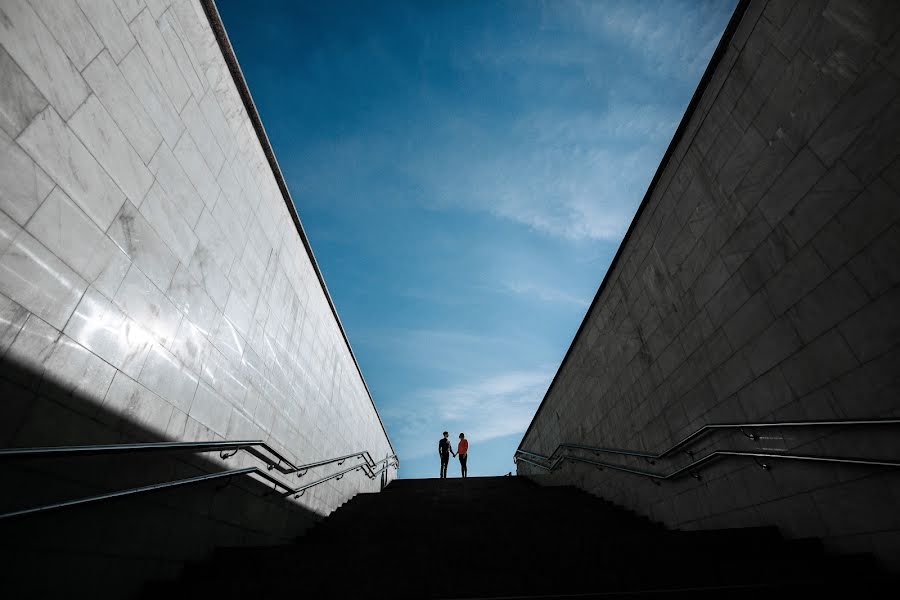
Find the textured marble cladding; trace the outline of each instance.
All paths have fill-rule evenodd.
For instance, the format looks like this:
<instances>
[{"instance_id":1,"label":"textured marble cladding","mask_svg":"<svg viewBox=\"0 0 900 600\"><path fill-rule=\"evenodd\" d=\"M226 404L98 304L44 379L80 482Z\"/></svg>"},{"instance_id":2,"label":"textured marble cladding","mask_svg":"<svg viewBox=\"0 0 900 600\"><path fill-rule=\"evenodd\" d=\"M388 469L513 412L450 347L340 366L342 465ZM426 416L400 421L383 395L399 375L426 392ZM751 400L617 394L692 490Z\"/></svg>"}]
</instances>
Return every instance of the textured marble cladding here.
<instances>
[{"instance_id":1,"label":"textured marble cladding","mask_svg":"<svg viewBox=\"0 0 900 600\"><path fill-rule=\"evenodd\" d=\"M104 412L122 417L120 427L140 426L162 440L263 439L298 464L367 449L377 460L392 451L284 201L201 5L193 0L71 0L3 0L0 11L0 354L90 398ZM376 491L379 482L353 475L314 489L299 501L326 514L358 491ZM29 445L27 420L42 417L28 412L5 416L3 445Z\"/></svg>"},{"instance_id":2,"label":"textured marble cladding","mask_svg":"<svg viewBox=\"0 0 900 600\"><path fill-rule=\"evenodd\" d=\"M753 0L748 5L664 169L556 378L521 447L547 454L562 442L660 452L707 423L880 418L900 415L900 259L900 11L895 3L862 1L799 2ZM896 473L779 463L769 472L741 462L724 462L704 472L701 480L688 479L661 485L619 473L568 464L551 481L574 483L674 526L691 528L775 524L792 536L821 536L837 547L874 552L900 566L899 478ZM896 436L801 435L785 430L756 444L742 436L721 436L694 449L729 448L897 457ZM691 460L683 454L654 468L645 461L620 460L642 469L673 468ZM519 474L541 473L520 462Z\"/></svg>"}]
</instances>

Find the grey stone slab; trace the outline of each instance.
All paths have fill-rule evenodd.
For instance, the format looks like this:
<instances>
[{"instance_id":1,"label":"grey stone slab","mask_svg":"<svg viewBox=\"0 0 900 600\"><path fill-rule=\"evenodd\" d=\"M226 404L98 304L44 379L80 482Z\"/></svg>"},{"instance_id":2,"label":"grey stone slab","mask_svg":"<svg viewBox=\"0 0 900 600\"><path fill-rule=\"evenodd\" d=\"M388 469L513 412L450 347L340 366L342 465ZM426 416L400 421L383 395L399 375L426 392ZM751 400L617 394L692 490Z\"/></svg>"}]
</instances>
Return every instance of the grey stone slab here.
<instances>
[{"instance_id":1,"label":"grey stone slab","mask_svg":"<svg viewBox=\"0 0 900 600\"><path fill-rule=\"evenodd\" d=\"M108 227L125 200L125 196L102 167L78 138L66 125L51 106L40 113L18 139L19 143L85 213L103 230Z\"/></svg>"},{"instance_id":2,"label":"grey stone slab","mask_svg":"<svg viewBox=\"0 0 900 600\"><path fill-rule=\"evenodd\" d=\"M784 137L784 131L788 129L794 117L793 110L806 90L821 77L821 71L809 57L803 52L798 52L791 59L779 82L771 92L754 120L754 125L764 138L771 141L780 136ZM791 149L798 150L794 144Z\"/></svg>"},{"instance_id":3,"label":"grey stone slab","mask_svg":"<svg viewBox=\"0 0 900 600\"><path fill-rule=\"evenodd\" d=\"M886 352L894 346L900 336L900 311L896 310L900 302L900 288L894 287L864 307L842 323L839 327L840 333L850 346L855 356L862 362L868 361Z\"/></svg>"},{"instance_id":4,"label":"grey stone slab","mask_svg":"<svg viewBox=\"0 0 900 600\"><path fill-rule=\"evenodd\" d=\"M199 242L189 265L189 270L196 280L201 282L206 292L220 310L224 310L230 291L231 286L227 276L217 262L214 253L205 244Z\"/></svg>"},{"instance_id":5,"label":"grey stone slab","mask_svg":"<svg viewBox=\"0 0 900 600\"><path fill-rule=\"evenodd\" d=\"M131 33L118 7L110 5L107 0L77 0L79 6L87 17L94 30L116 63L121 61L137 42Z\"/></svg>"},{"instance_id":6,"label":"grey stone slab","mask_svg":"<svg viewBox=\"0 0 900 600\"><path fill-rule=\"evenodd\" d=\"M793 4L790 13L781 25L778 32L773 41L779 48L784 55L790 57L794 55L800 47L801 42L808 33L816 19L822 12L825 6L825 2L802 2Z\"/></svg>"},{"instance_id":7,"label":"grey stone slab","mask_svg":"<svg viewBox=\"0 0 900 600\"><path fill-rule=\"evenodd\" d=\"M761 290L748 299L723 325L723 330L732 348L740 349L775 321L775 317L770 308L768 299L765 290Z\"/></svg>"},{"instance_id":8,"label":"grey stone slab","mask_svg":"<svg viewBox=\"0 0 900 600\"><path fill-rule=\"evenodd\" d=\"M770 224L774 226L798 203L824 174L826 170L812 152L805 148L799 152L776 180L759 202L758 207Z\"/></svg>"},{"instance_id":9,"label":"grey stone slab","mask_svg":"<svg viewBox=\"0 0 900 600\"><path fill-rule=\"evenodd\" d=\"M210 333L193 324L189 319L185 318L181 322L179 329L171 345L172 353L191 371L199 375L203 373L203 368L212 347L207 337Z\"/></svg>"},{"instance_id":10,"label":"grey stone slab","mask_svg":"<svg viewBox=\"0 0 900 600\"><path fill-rule=\"evenodd\" d=\"M829 49L839 49L849 54L848 47L857 46L869 47L873 51L882 46L887 45L898 27L898 16L892 2L880 0L875 2L858 1L829 3L823 12L823 22L829 25L813 39L804 39L805 48L815 47L817 43L826 44ZM861 67L872 60L874 52L860 58L866 62Z\"/></svg>"},{"instance_id":11,"label":"grey stone slab","mask_svg":"<svg viewBox=\"0 0 900 600\"><path fill-rule=\"evenodd\" d=\"M184 134L173 149L173 153L180 163L185 172L202 198L207 208L212 209L220 196L220 190L214 175L210 170L189 133Z\"/></svg>"},{"instance_id":12,"label":"grey stone slab","mask_svg":"<svg viewBox=\"0 0 900 600\"><path fill-rule=\"evenodd\" d=\"M725 162L731 155L744 134L744 127L731 116L735 113L731 113L724 121L713 145L713 150L706 156L705 160L709 165L709 172L716 175L721 169Z\"/></svg>"},{"instance_id":13,"label":"grey stone slab","mask_svg":"<svg viewBox=\"0 0 900 600\"><path fill-rule=\"evenodd\" d=\"M143 0L154 19L159 19L164 14L171 4L171 0Z\"/></svg>"},{"instance_id":14,"label":"grey stone slab","mask_svg":"<svg viewBox=\"0 0 900 600\"><path fill-rule=\"evenodd\" d=\"M788 315L804 343L808 343L868 303L869 297L864 290L846 268L842 268L833 274L803 298L788 311Z\"/></svg>"},{"instance_id":15,"label":"grey stone slab","mask_svg":"<svg viewBox=\"0 0 900 600\"><path fill-rule=\"evenodd\" d=\"M187 440L193 441L198 438L187 438L184 436L187 424L188 418L186 414L174 408L173 410L166 428L166 435L168 439Z\"/></svg>"},{"instance_id":16,"label":"grey stone slab","mask_svg":"<svg viewBox=\"0 0 900 600\"><path fill-rule=\"evenodd\" d=\"M844 73L841 65L818 65L807 87L793 99L792 104L784 107L786 113L780 123L780 128L777 132L793 151L798 151L804 146L841 99L855 79L855 74Z\"/></svg>"},{"instance_id":17,"label":"grey stone slab","mask_svg":"<svg viewBox=\"0 0 900 600\"><path fill-rule=\"evenodd\" d=\"M22 227L1 211L0 213L0 255L2 255L12 244L14 240L22 230Z\"/></svg>"},{"instance_id":18,"label":"grey stone slab","mask_svg":"<svg viewBox=\"0 0 900 600\"><path fill-rule=\"evenodd\" d=\"M767 418L775 411L797 399L777 366L756 377L756 378L739 391L738 398L749 421L761 420Z\"/></svg>"},{"instance_id":19,"label":"grey stone slab","mask_svg":"<svg viewBox=\"0 0 900 600\"><path fill-rule=\"evenodd\" d=\"M900 138L900 99L893 101L864 131L844 154L844 161L847 165L863 182L868 184L890 164L895 160L900 152L896 140Z\"/></svg>"},{"instance_id":20,"label":"grey stone slab","mask_svg":"<svg viewBox=\"0 0 900 600\"><path fill-rule=\"evenodd\" d=\"M232 290L236 292L242 303L250 310L255 306L260 293L259 282L250 275L250 271L244 265L240 260L235 262L229 275L229 280ZM240 320L244 323L244 318Z\"/></svg>"},{"instance_id":21,"label":"grey stone slab","mask_svg":"<svg viewBox=\"0 0 900 600\"><path fill-rule=\"evenodd\" d=\"M765 285L771 306L775 314L779 316L822 282L829 274L830 270L812 246L807 246L799 251L797 255L793 258L773 277Z\"/></svg>"},{"instance_id":22,"label":"grey stone slab","mask_svg":"<svg viewBox=\"0 0 900 600\"><path fill-rule=\"evenodd\" d=\"M748 364L755 375L760 376L783 361L788 357L802 348L802 343L787 315L777 319L757 337L747 344L743 352Z\"/></svg>"},{"instance_id":23,"label":"grey stone slab","mask_svg":"<svg viewBox=\"0 0 900 600\"><path fill-rule=\"evenodd\" d=\"M758 67L751 77L747 86L742 94L738 97L732 113L732 117L742 130L746 130L752 122L788 67L789 62L774 45L769 45L763 52Z\"/></svg>"},{"instance_id":24,"label":"grey stone slab","mask_svg":"<svg viewBox=\"0 0 900 600\"><path fill-rule=\"evenodd\" d=\"M133 264L114 297L114 301L121 309L133 319L141 324L162 344L167 346L173 339L183 318L181 313L175 305L169 300L138 267Z\"/></svg>"},{"instance_id":25,"label":"grey stone slab","mask_svg":"<svg viewBox=\"0 0 900 600\"><path fill-rule=\"evenodd\" d=\"M50 2L39 0L31 0L32 7L52 34L79 72L103 49L103 44L98 37L89 21L76 2Z\"/></svg>"},{"instance_id":26,"label":"grey stone slab","mask_svg":"<svg viewBox=\"0 0 900 600\"><path fill-rule=\"evenodd\" d=\"M49 250L72 268L84 279L109 296L113 295L124 277L130 262L121 251L59 188L55 188L28 223L26 229Z\"/></svg>"},{"instance_id":27,"label":"grey stone slab","mask_svg":"<svg viewBox=\"0 0 900 600\"><path fill-rule=\"evenodd\" d=\"M36 86L63 117L67 119L84 100L88 94L87 86L65 52L26 0L6 0L0 8L0 42Z\"/></svg>"},{"instance_id":28,"label":"grey stone slab","mask_svg":"<svg viewBox=\"0 0 900 600\"><path fill-rule=\"evenodd\" d=\"M121 210L107 232L110 238L131 258L159 289L167 289L178 265L178 260L168 247L134 205L126 201Z\"/></svg>"},{"instance_id":29,"label":"grey stone slab","mask_svg":"<svg viewBox=\"0 0 900 600\"><path fill-rule=\"evenodd\" d=\"M195 65L195 69L204 79L208 86L209 82L208 71L213 64L221 60L221 55L216 42L201 6L189 0L175 0L172 4L172 11L187 43L187 51Z\"/></svg>"},{"instance_id":30,"label":"grey stone slab","mask_svg":"<svg viewBox=\"0 0 900 600\"><path fill-rule=\"evenodd\" d=\"M201 381L198 388L190 411L189 416L220 435L226 435L233 408L229 402L208 385Z\"/></svg>"},{"instance_id":31,"label":"grey stone slab","mask_svg":"<svg viewBox=\"0 0 900 600\"><path fill-rule=\"evenodd\" d=\"M4 295L0 294L0 357L2 357L13 342L26 321L29 315L28 311L23 307L17 303L11 300Z\"/></svg>"},{"instance_id":32,"label":"grey stone slab","mask_svg":"<svg viewBox=\"0 0 900 600\"><path fill-rule=\"evenodd\" d=\"M224 154L219 146L196 101L192 97L187 103L182 111L181 116L193 140L197 146L211 173L215 174L219 173L225 160Z\"/></svg>"},{"instance_id":33,"label":"grey stone slab","mask_svg":"<svg viewBox=\"0 0 900 600\"><path fill-rule=\"evenodd\" d=\"M694 146L700 154L704 156L708 153L714 142L721 128L722 121L720 108L703 121L698 130L693 143ZM718 113L720 118L710 118L717 114ZM695 119L700 117L694 116Z\"/></svg>"},{"instance_id":34,"label":"grey stone slab","mask_svg":"<svg viewBox=\"0 0 900 600\"><path fill-rule=\"evenodd\" d=\"M830 383L828 388L832 395L834 404L844 417L850 419L867 419L874 415L895 415L897 391L896 373L900 364L900 349L895 348L863 364Z\"/></svg>"},{"instance_id":35,"label":"grey stone slab","mask_svg":"<svg viewBox=\"0 0 900 600\"><path fill-rule=\"evenodd\" d=\"M697 279L692 290L696 304L703 307L729 278L729 273L727 268L719 256L714 256L706 268Z\"/></svg>"},{"instance_id":36,"label":"grey stone slab","mask_svg":"<svg viewBox=\"0 0 900 600\"><path fill-rule=\"evenodd\" d=\"M894 77L886 76L882 69L872 66L864 72L810 139L809 146L826 165L832 165L856 139L870 121L900 93L900 83Z\"/></svg>"},{"instance_id":37,"label":"grey stone slab","mask_svg":"<svg viewBox=\"0 0 900 600\"><path fill-rule=\"evenodd\" d=\"M145 5L144 0L114 0L119 9L124 19L129 22L131 21L144 9Z\"/></svg>"},{"instance_id":38,"label":"grey stone slab","mask_svg":"<svg viewBox=\"0 0 900 600\"><path fill-rule=\"evenodd\" d=\"M166 144L162 144L153 158L149 165L157 180L187 223L193 228L199 227L198 223L205 204L173 154Z\"/></svg>"},{"instance_id":39,"label":"grey stone slab","mask_svg":"<svg viewBox=\"0 0 900 600\"><path fill-rule=\"evenodd\" d=\"M119 64L120 70L136 95L140 100L146 112L154 123L168 145L172 148L177 143L184 129L177 110L165 93L164 87L155 74L140 47L136 45Z\"/></svg>"},{"instance_id":40,"label":"grey stone slab","mask_svg":"<svg viewBox=\"0 0 900 600\"><path fill-rule=\"evenodd\" d=\"M806 346L782 364L782 370L786 379L797 396L804 396L854 368L859 364L845 341L836 330L832 330Z\"/></svg>"},{"instance_id":41,"label":"grey stone slab","mask_svg":"<svg viewBox=\"0 0 900 600\"><path fill-rule=\"evenodd\" d=\"M751 292L755 291L767 283L772 276L780 270L798 251L797 245L792 241L784 228L780 225L773 229L766 238L751 254L738 270Z\"/></svg>"},{"instance_id":42,"label":"grey stone slab","mask_svg":"<svg viewBox=\"0 0 900 600\"><path fill-rule=\"evenodd\" d=\"M782 219L782 223L794 242L799 246L806 244L836 213L862 191L864 185L841 163L836 163L813 187Z\"/></svg>"},{"instance_id":43,"label":"grey stone slab","mask_svg":"<svg viewBox=\"0 0 900 600\"><path fill-rule=\"evenodd\" d=\"M233 411L226 435L228 439L256 439L260 437L260 429L253 421L251 416L240 409L236 407Z\"/></svg>"},{"instance_id":44,"label":"grey stone slab","mask_svg":"<svg viewBox=\"0 0 900 600\"><path fill-rule=\"evenodd\" d=\"M739 268L751 255L767 237L772 230L772 227L759 209L755 208L742 220L733 233L721 248L721 256L728 270L732 272Z\"/></svg>"},{"instance_id":45,"label":"grey stone slab","mask_svg":"<svg viewBox=\"0 0 900 600\"><path fill-rule=\"evenodd\" d=\"M106 396L103 403L104 409L118 416L126 426L147 430L155 436L164 436L173 412L173 406L157 395L121 372L117 372Z\"/></svg>"},{"instance_id":46,"label":"grey stone slab","mask_svg":"<svg viewBox=\"0 0 900 600\"><path fill-rule=\"evenodd\" d=\"M153 342L153 338L148 331L131 319L108 299L93 288L88 288L66 328L64 333L122 371L136 378L139 374Z\"/></svg>"},{"instance_id":47,"label":"grey stone slab","mask_svg":"<svg viewBox=\"0 0 900 600\"><path fill-rule=\"evenodd\" d=\"M36 382L44 376L45 369L44 364L49 358L54 349L60 334L58 330L34 315L29 315L15 339L10 346L4 359L24 368L22 373L15 376L21 383Z\"/></svg>"},{"instance_id":48,"label":"grey stone slab","mask_svg":"<svg viewBox=\"0 0 900 600\"><path fill-rule=\"evenodd\" d=\"M193 374L182 365L178 358L160 345L154 345L148 355L138 380L142 384L166 400L176 408L186 413L190 410L199 381L198 375Z\"/></svg>"},{"instance_id":49,"label":"grey stone slab","mask_svg":"<svg viewBox=\"0 0 900 600\"><path fill-rule=\"evenodd\" d=\"M215 330L209 338L210 342L232 365L240 364L246 345L245 336L235 325L232 321L222 313L218 318Z\"/></svg>"},{"instance_id":50,"label":"grey stone slab","mask_svg":"<svg viewBox=\"0 0 900 600\"><path fill-rule=\"evenodd\" d=\"M209 126L219 145L226 157L226 161L230 161L234 156L237 150L235 140L217 99L214 93L207 91L198 102L201 110Z\"/></svg>"},{"instance_id":51,"label":"grey stone slab","mask_svg":"<svg viewBox=\"0 0 900 600\"><path fill-rule=\"evenodd\" d=\"M871 296L875 297L880 295L900 282L900 261L895 257L900 256L900 224L896 224L884 232L877 238L862 252L853 258L848 264L849 270Z\"/></svg>"},{"instance_id":52,"label":"grey stone slab","mask_svg":"<svg viewBox=\"0 0 900 600\"><path fill-rule=\"evenodd\" d=\"M69 122L69 126L81 140L89 152L93 155L132 203L139 205L153 183L153 177L142 160L96 96L92 94L86 101L73 115Z\"/></svg>"},{"instance_id":53,"label":"grey stone slab","mask_svg":"<svg viewBox=\"0 0 900 600\"><path fill-rule=\"evenodd\" d=\"M131 29L149 63L159 79L166 82L165 91L179 113L191 95L190 89L151 13L145 10L138 14L130 24Z\"/></svg>"},{"instance_id":54,"label":"grey stone slab","mask_svg":"<svg viewBox=\"0 0 900 600\"><path fill-rule=\"evenodd\" d=\"M223 312L225 316L244 337L248 335L252 321L252 308L246 304L236 292L236 288L233 287L227 303Z\"/></svg>"},{"instance_id":55,"label":"grey stone slab","mask_svg":"<svg viewBox=\"0 0 900 600\"><path fill-rule=\"evenodd\" d=\"M794 157L790 149L779 139L770 142L734 190L734 196L748 211L753 209Z\"/></svg>"},{"instance_id":56,"label":"grey stone slab","mask_svg":"<svg viewBox=\"0 0 900 600\"><path fill-rule=\"evenodd\" d=\"M774 24L780 30L787 21L794 3L787 0L773 0L764 4L764 16Z\"/></svg>"},{"instance_id":57,"label":"grey stone slab","mask_svg":"<svg viewBox=\"0 0 900 600\"><path fill-rule=\"evenodd\" d=\"M751 292L739 273L733 273L714 295L705 306L705 311L713 327L717 329L737 310L751 297Z\"/></svg>"},{"instance_id":58,"label":"grey stone slab","mask_svg":"<svg viewBox=\"0 0 900 600\"><path fill-rule=\"evenodd\" d=\"M897 193L881 179L876 179L871 185L848 204L819 233L812 243L829 266L834 269L842 265L864 249L869 243L900 218L900 205L897 201Z\"/></svg>"},{"instance_id":59,"label":"grey stone slab","mask_svg":"<svg viewBox=\"0 0 900 600\"><path fill-rule=\"evenodd\" d=\"M83 71L83 75L101 102L144 163L149 163L155 152L162 142L162 136L109 53L104 51Z\"/></svg>"},{"instance_id":60,"label":"grey stone slab","mask_svg":"<svg viewBox=\"0 0 900 600\"><path fill-rule=\"evenodd\" d=\"M206 88L205 84L205 77L201 79L201 75L196 71L195 66L186 49L182 36L179 32L180 27L172 11L168 11L158 19L157 25L172 55L191 91L194 98L198 99L202 97Z\"/></svg>"},{"instance_id":61,"label":"grey stone slab","mask_svg":"<svg viewBox=\"0 0 900 600\"><path fill-rule=\"evenodd\" d=\"M54 186L53 182L41 168L11 139L0 131L0 177L4 183L0 191L0 209L21 225L25 224Z\"/></svg>"},{"instance_id":62,"label":"grey stone slab","mask_svg":"<svg viewBox=\"0 0 900 600\"><path fill-rule=\"evenodd\" d=\"M140 212L181 262L185 264L189 263L198 242L197 238L190 226L184 219L173 202L159 184L155 182L140 207Z\"/></svg>"},{"instance_id":63,"label":"grey stone slab","mask_svg":"<svg viewBox=\"0 0 900 600\"><path fill-rule=\"evenodd\" d=\"M217 180L224 195L227 199L230 206L243 204L244 192L234 172L227 164L218 175Z\"/></svg>"},{"instance_id":64,"label":"grey stone slab","mask_svg":"<svg viewBox=\"0 0 900 600\"><path fill-rule=\"evenodd\" d=\"M0 291L4 294L58 329L63 328L79 301L87 286L85 281L25 231L21 231L0 257Z\"/></svg>"},{"instance_id":65,"label":"grey stone slab","mask_svg":"<svg viewBox=\"0 0 900 600\"><path fill-rule=\"evenodd\" d=\"M167 295L185 314L194 324L207 334L211 334L215 328L219 313L214 302L205 291L202 284L191 275L189 270L184 264L180 264L167 291Z\"/></svg>"},{"instance_id":66,"label":"grey stone slab","mask_svg":"<svg viewBox=\"0 0 900 600\"><path fill-rule=\"evenodd\" d=\"M751 167L756 161L766 146L766 142L753 126L748 126L731 155L718 172L717 179L723 193L727 196L732 193Z\"/></svg>"},{"instance_id":67,"label":"grey stone slab","mask_svg":"<svg viewBox=\"0 0 900 600\"><path fill-rule=\"evenodd\" d=\"M10 138L15 138L31 121L34 117L47 106L47 101L4 48L0 45L0 81L4 82L0 90L0 127L7 133Z\"/></svg>"},{"instance_id":68,"label":"grey stone slab","mask_svg":"<svg viewBox=\"0 0 900 600\"><path fill-rule=\"evenodd\" d=\"M44 363L46 378L54 382L63 393L74 394L94 400L99 404L106 394L116 372L115 368L64 334L60 334L52 351Z\"/></svg>"}]
</instances>

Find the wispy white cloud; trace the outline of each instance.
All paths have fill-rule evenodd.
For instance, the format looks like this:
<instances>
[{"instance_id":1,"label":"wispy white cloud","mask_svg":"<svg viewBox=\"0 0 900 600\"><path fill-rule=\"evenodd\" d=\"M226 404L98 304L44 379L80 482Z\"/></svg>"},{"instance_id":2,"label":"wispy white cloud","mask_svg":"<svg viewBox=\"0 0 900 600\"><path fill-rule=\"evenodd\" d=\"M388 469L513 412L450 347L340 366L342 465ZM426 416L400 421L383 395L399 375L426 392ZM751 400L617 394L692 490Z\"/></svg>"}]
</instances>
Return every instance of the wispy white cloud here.
<instances>
[{"instance_id":1,"label":"wispy white cloud","mask_svg":"<svg viewBox=\"0 0 900 600\"><path fill-rule=\"evenodd\" d=\"M497 438L524 432L528 425L553 375L554 369L544 364L536 369L503 371L449 386L416 390L405 402L393 404L384 414L393 421L398 443L407 457L413 458L434 452L440 432L430 430L436 424L455 434L462 430L475 445Z\"/></svg>"},{"instance_id":2,"label":"wispy white cloud","mask_svg":"<svg viewBox=\"0 0 900 600\"><path fill-rule=\"evenodd\" d=\"M502 282L502 286L505 290L515 294L535 298L543 302L554 303L571 304L582 307L587 307L590 302L586 299L578 296L548 285L544 285L529 281L520 281L508 281Z\"/></svg>"},{"instance_id":3,"label":"wispy white cloud","mask_svg":"<svg viewBox=\"0 0 900 600\"><path fill-rule=\"evenodd\" d=\"M718 19L710 19L710 14L731 10L733 3L720 0L701 0L685 3L625 0L597 2L583 0L572 3L549 2L545 4L542 16L544 28L563 28L569 31L580 31L592 39L605 40L620 47L626 48L634 55L642 58L646 67L658 73L694 82L705 67L710 56L722 33Z\"/></svg>"}]
</instances>

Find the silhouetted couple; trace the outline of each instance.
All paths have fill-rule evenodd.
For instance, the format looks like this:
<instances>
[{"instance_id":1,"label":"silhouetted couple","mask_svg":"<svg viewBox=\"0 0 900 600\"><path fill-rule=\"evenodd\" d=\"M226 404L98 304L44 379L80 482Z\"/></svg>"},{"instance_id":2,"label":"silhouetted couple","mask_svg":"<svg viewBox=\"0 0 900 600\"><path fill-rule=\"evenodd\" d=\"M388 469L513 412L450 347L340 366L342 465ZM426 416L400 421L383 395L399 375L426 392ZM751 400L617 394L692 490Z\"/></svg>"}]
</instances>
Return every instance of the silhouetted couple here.
<instances>
[{"instance_id":1,"label":"silhouetted couple","mask_svg":"<svg viewBox=\"0 0 900 600\"><path fill-rule=\"evenodd\" d=\"M441 462L440 473L440 478L446 478L447 474L447 468L451 454L460 459L461 473L462 478L467 478L467 460L468 442L465 438L464 432L459 434L459 442L457 452L453 452L449 438L449 433L445 431L442 438L439 442L438 449Z\"/></svg>"}]
</instances>

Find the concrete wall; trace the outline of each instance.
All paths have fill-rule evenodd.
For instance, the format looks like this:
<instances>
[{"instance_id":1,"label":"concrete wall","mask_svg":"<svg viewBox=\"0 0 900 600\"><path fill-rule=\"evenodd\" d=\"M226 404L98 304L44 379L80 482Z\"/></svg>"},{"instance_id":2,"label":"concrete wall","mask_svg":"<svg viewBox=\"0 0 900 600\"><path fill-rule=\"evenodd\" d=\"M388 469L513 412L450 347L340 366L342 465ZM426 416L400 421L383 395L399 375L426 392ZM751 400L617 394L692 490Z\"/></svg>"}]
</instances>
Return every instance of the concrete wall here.
<instances>
[{"instance_id":1,"label":"concrete wall","mask_svg":"<svg viewBox=\"0 0 900 600\"><path fill-rule=\"evenodd\" d=\"M899 415L900 333L900 65L900 14L895 3L863 1L799 2L752 1L741 6L566 357L519 448L548 454L560 441L658 452L707 423L876 418ZM751 461L718 462L697 481L691 477L657 486L647 479L570 463L546 483L572 483L675 527L694 528L776 524L791 536L821 536L834 549L873 551L898 567L900 552L900 477L897 472L778 462L767 472ZM857 435L837 430L803 434L788 429L765 432L757 443L739 434L715 436L692 448L699 455L716 447L897 458L897 429ZM690 462L686 453L657 464L602 457L643 469L670 470ZM541 471L520 461L518 474L535 475Z\"/></svg>"},{"instance_id":2,"label":"concrete wall","mask_svg":"<svg viewBox=\"0 0 900 600\"><path fill-rule=\"evenodd\" d=\"M294 215L264 136L260 136L241 76L229 70L227 40L222 49L201 3L189 0L4 0L0 6L0 352L5 366L0 442L4 446L58 445L101 441L263 439L299 464L367 449L378 460L393 451ZM298 530L280 528L298 510L311 518L331 511L359 491L378 491L379 480L351 475L316 488L269 520L274 528L240 513L228 526L254 532L253 541L288 537ZM119 486L112 477L87 477L71 483L79 490ZM21 489L3 497L4 509L32 497ZM34 483L37 471L52 472L57 467L39 464L25 480ZM258 464L253 458L239 454L227 465ZM221 469L221 461L211 460L199 468Z\"/></svg>"}]
</instances>

